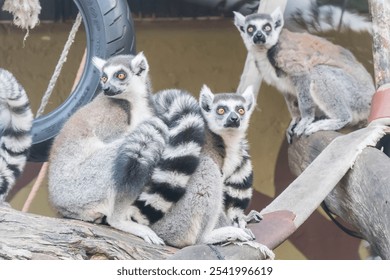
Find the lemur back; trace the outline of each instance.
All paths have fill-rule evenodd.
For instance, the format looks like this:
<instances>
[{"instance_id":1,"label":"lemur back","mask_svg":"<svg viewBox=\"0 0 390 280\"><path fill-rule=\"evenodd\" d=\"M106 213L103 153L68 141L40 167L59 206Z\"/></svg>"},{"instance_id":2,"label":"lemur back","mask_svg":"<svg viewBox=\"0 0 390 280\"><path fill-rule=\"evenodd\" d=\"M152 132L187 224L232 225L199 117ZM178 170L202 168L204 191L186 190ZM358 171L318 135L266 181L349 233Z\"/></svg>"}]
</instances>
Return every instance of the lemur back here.
<instances>
[{"instance_id":1,"label":"lemur back","mask_svg":"<svg viewBox=\"0 0 390 280\"><path fill-rule=\"evenodd\" d=\"M375 90L372 78L365 68L356 59L351 52L324 39L307 33L294 33L287 30L282 30L284 21L281 11L278 7L272 14L256 14L245 16L235 12L235 23L249 52L253 55L254 61L259 72L267 83L276 87L284 95L292 120L287 130L287 136L290 143L293 135L309 135L319 130L338 130L347 125L355 125L366 122L370 109L371 100Z\"/></svg>"},{"instance_id":2,"label":"lemur back","mask_svg":"<svg viewBox=\"0 0 390 280\"><path fill-rule=\"evenodd\" d=\"M32 139L30 132L32 127L33 115L31 111L28 98L24 89L10 72L0 68L0 153L0 204L6 199L7 195L14 184L16 179L24 169Z\"/></svg>"}]
</instances>

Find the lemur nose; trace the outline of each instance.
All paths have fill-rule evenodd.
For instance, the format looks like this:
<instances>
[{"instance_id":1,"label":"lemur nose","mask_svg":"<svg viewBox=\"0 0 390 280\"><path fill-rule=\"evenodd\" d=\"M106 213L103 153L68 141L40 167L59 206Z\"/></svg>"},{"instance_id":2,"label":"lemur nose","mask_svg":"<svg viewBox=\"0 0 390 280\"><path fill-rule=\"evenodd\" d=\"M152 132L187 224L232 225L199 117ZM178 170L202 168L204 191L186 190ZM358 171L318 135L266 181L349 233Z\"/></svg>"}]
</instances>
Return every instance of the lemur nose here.
<instances>
[{"instance_id":1,"label":"lemur nose","mask_svg":"<svg viewBox=\"0 0 390 280\"><path fill-rule=\"evenodd\" d=\"M264 34L262 32L259 31L254 35L253 39L254 43L260 43L258 42L264 43L266 39L265 38Z\"/></svg>"},{"instance_id":2,"label":"lemur nose","mask_svg":"<svg viewBox=\"0 0 390 280\"><path fill-rule=\"evenodd\" d=\"M104 87L103 90L105 92L109 92L111 88L108 86L109 87Z\"/></svg>"},{"instance_id":3,"label":"lemur nose","mask_svg":"<svg viewBox=\"0 0 390 280\"><path fill-rule=\"evenodd\" d=\"M264 38L264 34L260 32L258 32L254 35L259 39Z\"/></svg>"},{"instance_id":4,"label":"lemur nose","mask_svg":"<svg viewBox=\"0 0 390 280\"><path fill-rule=\"evenodd\" d=\"M233 114L233 112L230 116L230 120L233 122L237 122L239 119L238 115L237 114Z\"/></svg>"}]
</instances>

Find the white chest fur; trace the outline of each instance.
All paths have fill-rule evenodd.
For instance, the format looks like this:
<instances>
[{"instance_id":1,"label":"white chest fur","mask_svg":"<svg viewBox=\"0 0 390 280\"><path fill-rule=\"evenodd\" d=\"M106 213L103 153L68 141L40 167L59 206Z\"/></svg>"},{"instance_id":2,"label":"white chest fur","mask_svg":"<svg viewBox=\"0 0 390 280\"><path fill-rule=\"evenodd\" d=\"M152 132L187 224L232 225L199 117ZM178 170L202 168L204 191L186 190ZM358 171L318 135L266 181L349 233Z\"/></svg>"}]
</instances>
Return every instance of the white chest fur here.
<instances>
[{"instance_id":1,"label":"white chest fur","mask_svg":"<svg viewBox=\"0 0 390 280\"><path fill-rule=\"evenodd\" d=\"M234 135L224 135L223 138L225 146L225 157L222 170L224 178L225 178L231 175L239 165L241 161L242 156L241 151L241 144L242 136Z\"/></svg>"},{"instance_id":2,"label":"white chest fur","mask_svg":"<svg viewBox=\"0 0 390 280\"><path fill-rule=\"evenodd\" d=\"M265 82L270 85L276 87L279 91L283 93L287 93L296 95L296 92L289 77L283 75L279 77L278 76L273 65L269 62L266 51L260 51L256 50L252 52L254 54L256 66Z\"/></svg>"},{"instance_id":3,"label":"white chest fur","mask_svg":"<svg viewBox=\"0 0 390 280\"><path fill-rule=\"evenodd\" d=\"M140 97L136 99L138 100L132 100L131 103L131 119L130 130L133 130L137 125L150 118L153 116L153 112L151 110L150 106L149 106L147 98L143 97Z\"/></svg>"}]
</instances>

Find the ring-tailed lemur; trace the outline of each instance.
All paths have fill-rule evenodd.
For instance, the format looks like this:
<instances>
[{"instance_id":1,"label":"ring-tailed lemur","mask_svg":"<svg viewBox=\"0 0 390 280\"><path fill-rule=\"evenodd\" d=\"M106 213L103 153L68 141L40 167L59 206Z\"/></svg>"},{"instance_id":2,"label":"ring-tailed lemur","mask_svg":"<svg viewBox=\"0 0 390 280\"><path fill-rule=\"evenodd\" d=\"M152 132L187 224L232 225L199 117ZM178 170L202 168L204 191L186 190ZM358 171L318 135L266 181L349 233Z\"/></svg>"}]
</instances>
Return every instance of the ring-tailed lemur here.
<instances>
[{"instance_id":1,"label":"ring-tailed lemur","mask_svg":"<svg viewBox=\"0 0 390 280\"><path fill-rule=\"evenodd\" d=\"M105 61L94 57L94 64L101 72L102 92L91 102L77 111L66 123L54 141L50 154L50 161L48 178L49 182L49 197L52 204L61 215L72 218L93 222L101 222L105 216L107 223L116 228L139 236L152 243L162 244L163 242L150 228L132 221L128 216L128 209L142 190L144 186L149 180L154 167L160 158L166 144L167 130L166 124L155 116L155 106L152 99L148 72L149 68L146 57L141 53L135 56L123 55L113 57Z\"/></svg>"},{"instance_id":2,"label":"ring-tailed lemur","mask_svg":"<svg viewBox=\"0 0 390 280\"><path fill-rule=\"evenodd\" d=\"M147 225L160 219L185 192L185 187L189 179L199 164L199 156L204 140L204 125L199 107L195 99L185 92L177 90L167 90L152 96L149 88L148 65L144 56L140 54L135 57L123 56L113 57L106 62L95 58L95 63L102 73L102 83L103 93L69 119L60 134L56 139L52 148L49 178L49 190L52 203L64 216L90 221L100 221L103 216L107 216L107 222L112 226L139 236L152 243L162 244L163 242Z\"/></svg>"},{"instance_id":3,"label":"ring-tailed lemur","mask_svg":"<svg viewBox=\"0 0 390 280\"><path fill-rule=\"evenodd\" d=\"M225 212L231 224L240 227L245 228L247 222L253 220L260 220L261 216L253 210L249 216L244 215L244 210L248 207L252 194L253 173L251 161L249 153L249 146L246 137L247 129L249 125L249 120L255 106L255 100L251 85L241 94L226 93L214 95L208 87L204 86L200 93L200 103L203 115L209 129L214 133L222 138L225 154L222 169L224 184L224 204Z\"/></svg>"},{"instance_id":4,"label":"ring-tailed lemur","mask_svg":"<svg viewBox=\"0 0 390 280\"><path fill-rule=\"evenodd\" d=\"M32 142L32 137L30 133L32 125L33 117L30 107L28 98L24 89L10 72L0 68L0 153L0 204L4 201L11 188L14 184L16 179L23 171L27 158L28 152Z\"/></svg>"},{"instance_id":5,"label":"ring-tailed lemur","mask_svg":"<svg viewBox=\"0 0 390 280\"><path fill-rule=\"evenodd\" d=\"M249 230L232 225L235 221L239 226L243 226L246 217L241 214L251 196L251 185L252 171L245 138L245 133L249 117L254 105L254 99L250 87L243 96L231 94L214 98L210 91L205 86L202 90L200 102L206 123L211 128L206 130L206 141L201 153L199 166L191 177L186 187L186 192L180 200L166 213L162 219L150 226L167 244L180 248L185 246L204 243L210 244L235 240L244 241L253 240L253 235ZM234 111L242 115L241 125L237 128L238 120L232 115L224 121L213 119L220 117L215 107L218 102L226 111L235 106ZM224 201L231 200L226 204L228 219L224 208ZM229 175L222 175L222 171ZM234 189L239 185L240 189ZM233 126L230 128L223 125ZM223 136L227 142L225 144Z\"/></svg>"},{"instance_id":6,"label":"ring-tailed lemur","mask_svg":"<svg viewBox=\"0 0 390 280\"><path fill-rule=\"evenodd\" d=\"M347 125L355 125L366 120L369 114L371 100L375 90L371 76L363 66L355 58L351 52L326 40L316 36L305 33L294 33L282 28L284 22L280 7L271 14L253 14L245 17L235 11L235 23L241 35L248 50L254 58L258 70L267 83L276 87L284 95L292 120L287 130L287 137L290 143L293 135L309 135L320 130L337 130Z\"/></svg>"}]
</instances>

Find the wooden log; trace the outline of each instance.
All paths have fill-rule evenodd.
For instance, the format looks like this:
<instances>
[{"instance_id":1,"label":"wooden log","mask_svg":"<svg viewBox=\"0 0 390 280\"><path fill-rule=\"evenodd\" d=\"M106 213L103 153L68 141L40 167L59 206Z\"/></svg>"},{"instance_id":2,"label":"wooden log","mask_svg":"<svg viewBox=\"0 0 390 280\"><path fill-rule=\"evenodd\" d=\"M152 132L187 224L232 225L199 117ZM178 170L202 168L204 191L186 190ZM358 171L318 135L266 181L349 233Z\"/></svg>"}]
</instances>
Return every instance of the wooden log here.
<instances>
[{"instance_id":1,"label":"wooden log","mask_svg":"<svg viewBox=\"0 0 390 280\"><path fill-rule=\"evenodd\" d=\"M372 251L383 259L390 259L390 160L388 156L376 148L369 147L364 149L350 170L333 190L326 198L325 201L330 210L352 226L366 240L371 244ZM293 173L298 176L321 152L333 139L340 135L338 132L318 132L308 137L303 137L295 140L288 150L288 155L290 168ZM315 188L315 178L313 178L313 188ZM328 165L323 168L330 168Z\"/></svg>"},{"instance_id":2,"label":"wooden log","mask_svg":"<svg viewBox=\"0 0 390 280\"><path fill-rule=\"evenodd\" d=\"M0 207L0 259L133 259L137 260L152 259L165 259L178 250L167 246L158 246L145 243L142 239L133 236L106 226L92 224L76 220L72 220L53 218L24 213L15 210L9 207Z\"/></svg>"},{"instance_id":3,"label":"wooden log","mask_svg":"<svg viewBox=\"0 0 390 280\"><path fill-rule=\"evenodd\" d=\"M115 229L108 226L92 224L77 220L53 218L20 212L7 206L0 205L0 259L19 259L38 260L49 259L53 260L66 259L124 259L129 260L196 259L232 259L259 260L274 257L264 247L257 243L232 244L225 246L216 246L201 245L189 246L181 249L165 246L152 245L135 236Z\"/></svg>"},{"instance_id":4,"label":"wooden log","mask_svg":"<svg viewBox=\"0 0 390 280\"><path fill-rule=\"evenodd\" d=\"M390 12L390 1L386 0L369 0L370 11L372 16L373 28L373 54L374 62L375 82L377 89L378 89L387 84L390 86L390 34L389 30Z\"/></svg>"}]
</instances>

